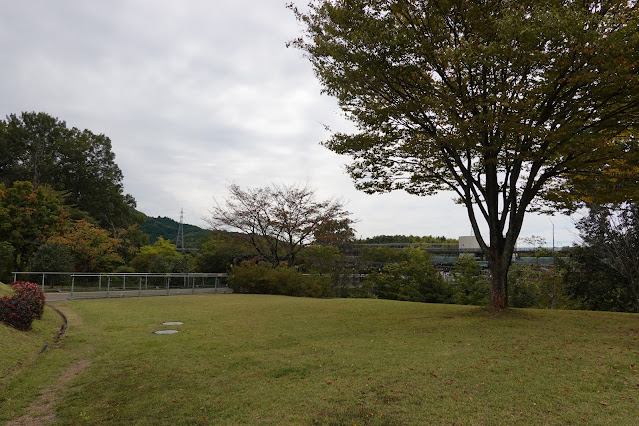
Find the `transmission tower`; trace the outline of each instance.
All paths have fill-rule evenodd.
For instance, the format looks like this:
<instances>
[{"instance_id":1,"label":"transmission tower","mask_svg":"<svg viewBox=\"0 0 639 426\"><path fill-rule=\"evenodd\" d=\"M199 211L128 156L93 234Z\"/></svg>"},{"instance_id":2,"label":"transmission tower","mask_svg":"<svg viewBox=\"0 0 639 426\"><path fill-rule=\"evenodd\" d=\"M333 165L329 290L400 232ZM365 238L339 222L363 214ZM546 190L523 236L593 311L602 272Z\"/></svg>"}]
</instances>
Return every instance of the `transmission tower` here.
<instances>
[{"instance_id":1,"label":"transmission tower","mask_svg":"<svg viewBox=\"0 0 639 426\"><path fill-rule=\"evenodd\" d=\"M176 241L176 250L180 251L184 250L184 233L183 224L184 226L183 219L183 209L181 209L179 226Z\"/></svg>"}]
</instances>

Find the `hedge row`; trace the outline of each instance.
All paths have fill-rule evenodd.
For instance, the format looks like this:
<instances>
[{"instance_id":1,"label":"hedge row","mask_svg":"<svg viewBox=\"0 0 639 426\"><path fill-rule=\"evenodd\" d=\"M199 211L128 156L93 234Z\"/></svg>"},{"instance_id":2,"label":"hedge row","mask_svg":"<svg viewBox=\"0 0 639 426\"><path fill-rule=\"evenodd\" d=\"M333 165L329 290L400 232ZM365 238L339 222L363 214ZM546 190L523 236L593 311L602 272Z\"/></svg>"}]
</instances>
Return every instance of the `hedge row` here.
<instances>
[{"instance_id":1,"label":"hedge row","mask_svg":"<svg viewBox=\"0 0 639 426\"><path fill-rule=\"evenodd\" d=\"M265 262L256 263L249 261L244 261L240 265L234 266L228 282L234 293L270 294L303 297L325 297L334 296L330 277L305 275L292 268L282 265L276 268Z\"/></svg>"},{"instance_id":2,"label":"hedge row","mask_svg":"<svg viewBox=\"0 0 639 426\"><path fill-rule=\"evenodd\" d=\"M0 322L4 323L19 330L25 331L30 329L32 324L35 319L41 319L44 311L45 300L45 296L37 284L26 282L15 282L10 284L13 288L16 294L12 297L3 296L0 300Z\"/></svg>"}]
</instances>

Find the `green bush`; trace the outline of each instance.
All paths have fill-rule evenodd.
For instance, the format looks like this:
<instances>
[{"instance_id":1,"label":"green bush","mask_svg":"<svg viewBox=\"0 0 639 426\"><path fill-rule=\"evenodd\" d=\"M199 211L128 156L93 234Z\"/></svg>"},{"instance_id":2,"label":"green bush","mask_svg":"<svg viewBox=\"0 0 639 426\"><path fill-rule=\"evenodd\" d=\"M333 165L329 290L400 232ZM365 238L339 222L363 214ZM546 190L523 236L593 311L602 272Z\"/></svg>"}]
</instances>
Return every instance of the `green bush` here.
<instances>
[{"instance_id":1,"label":"green bush","mask_svg":"<svg viewBox=\"0 0 639 426\"><path fill-rule=\"evenodd\" d=\"M135 273L136 271L134 267L127 265L121 265L114 269L113 273Z\"/></svg>"},{"instance_id":2,"label":"green bush","mask_svg":"<svg viewBox=\"0 0 639 426\"><path fill-rule=\"evenodd\" d=\"M30 260L28 264L28 270L35 272L74 272L74 256L67 247L56 243L45 243L39 247ZM61 275L51 274L46 276L46 285L52 288L56 287L71 286L71 275Z\"/></svg>"},{"instance_id":3,"label":"green bush","mask_svg":"<svg viewBox=\"0 0 639 426\"><path fill-rule=\"evenodd\" d=\"M233 267L228 282L235 293L271 294L305 297L328 297L333 295L331 282L329 277L314 275L305 275L293 268L283 265L274 268L266 262L255 263L250 261L245 261L238 265Z\"/></svg>"},{"instance_id":4,"label":"green bush","mask_svg":"<svg viewBox=\"0 0 639 426\"><path fill-rule=\"evenodd\" d=\"M455 303L459 304L474 305L487 305L490 297L490 284L486 276L483 275L480 265L476 262L474 258L462 255L457 259L453 273L455 284L453 292Z\"/></svg>"},{"instance_id":5,"label":"green bush","mask_svg":"<svg viewBox=\"0 0 639 426\"><path fill-rule=\"evenodd\" d=\"M563 283L563 278L566 273L566 267L563 261L559 261L552 267L539 264L521 264L513 265L509 273L509 302L510 306L520 308L535 308L546 309L554 307L560 309L575 309L580 308L579 304L566 295Z\"/></svg>"},{"instance_id":6,"label":"green bush","mask_svg":"<svg viewBox=\"0 0 639 426\"><path fill-rule=\"evenodd\" d=\"M374 293L378 298L434 303L450 303L452 299L452 293L450 288L445 282L437 270L430 262L430 255L423 250L416 248L409 248L402 250L396 250L392 253L398 260L386 263L380 269L369 274L366 279L367 283L372 285Z\"/></svg>"},{"instance_id":7,"label":"green bush","mask_svg":"<svg viewBox=\"0 0 639 426\"><path fill-rule=\"evenodd\" d=\"M55 243L45 243L39 247L30 260L28 264L28 268L30 271L41 272L70 272L74 271L74 260L73 255L65 246Z\"/></svg>"}]
</instances>

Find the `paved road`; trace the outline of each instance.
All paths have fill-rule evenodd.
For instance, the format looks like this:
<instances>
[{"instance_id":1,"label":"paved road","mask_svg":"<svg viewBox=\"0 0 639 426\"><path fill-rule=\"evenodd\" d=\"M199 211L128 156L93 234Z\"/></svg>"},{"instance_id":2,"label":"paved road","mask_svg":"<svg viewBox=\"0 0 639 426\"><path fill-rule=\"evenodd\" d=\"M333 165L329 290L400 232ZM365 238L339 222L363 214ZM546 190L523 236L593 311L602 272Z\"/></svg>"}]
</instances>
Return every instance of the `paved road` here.
<instances>
[{"instance_id":1,"label":"paved road","mask_svg":"<svg viewBox=\"0 0 639 426\"><path fill-rule=\"evenodd\" d=\"M136 289L118 290L110 290L107 296L107 291L75 291L72 298L70 292L49 292L45 293L47 302L52 302L70 300L75 300L89 298L112 298L127 297L150 296L182 295L195 294L211 294L220 293L218 294L232 293L232 290L226 287L220 288L196 288L195 290L188 288L180 288L170 289L168 293L166 289L146 289L140 290Z\"/></svg>"}]
</instances>

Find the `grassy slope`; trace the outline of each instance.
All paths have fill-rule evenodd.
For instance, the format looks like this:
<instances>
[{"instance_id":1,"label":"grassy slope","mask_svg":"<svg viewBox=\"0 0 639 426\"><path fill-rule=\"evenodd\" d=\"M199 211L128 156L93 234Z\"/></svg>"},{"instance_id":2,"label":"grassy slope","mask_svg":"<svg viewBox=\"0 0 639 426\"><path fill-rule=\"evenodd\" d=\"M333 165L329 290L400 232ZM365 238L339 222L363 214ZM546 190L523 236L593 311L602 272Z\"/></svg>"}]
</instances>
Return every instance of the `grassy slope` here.
<instances>
[{"instance_id":1,"label":"grassy slope","mask_svg":"<svg viewBox=\"0 0 639 426\"><path fill-rule=\"evenodd\" d=\"M51 341L58 331L61 324L59 316L52 309L46 308L42 320L35 320L31 330L26 332L19 331L0 323L0 352L2 361L0 363L0 390L4 387L13 376L22 368L27 368L39 352L44 344ZM13 290L7 285L0 283L0 297L14 295Z\"/></svg>"},{"instance_id":2,"label":"grassy slope","mask_svg":"<svg viewBox=\"0 0 639 426\"><path fill-rule=\"evenodd\" d=\"M205 421L217 424L276 423L388 424L445 423L465 424L558 423L588 421L596 423L629 424L635 421L639 392L638 362L639 358L639 324L637 315L587 312L518 310L497 314L471 307L353 299L322 300L250 295L191 296L77 301L59 305L70 318L69 336L60 350L46 353L38 368L60 371L65 355L69 360L80 355L92 359L90 369L70 382L57 406L58 421L64 424L192 424ZM10 388L14 397L0 401L12 409L13 417L26 402L19 396L32 394L44 373L36 371ZM177 335L153 335L163 321L185 321Z\"/></svg>"},{"instance_id":3,"label":"grassy slope","mask_svg":"<svg viewBox=\"0 0 639 426\"><path fill-rule=\"evenodd\" d=\"M9 286L0 282L0 297L6 296L10 297L10 296L14 295L14 293L13 289Z\"/></svg>"}]
</instances>

